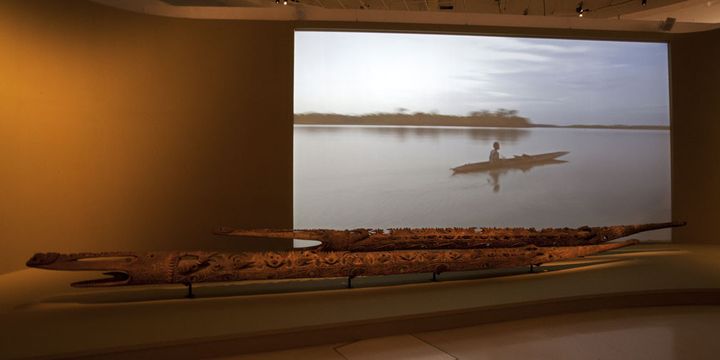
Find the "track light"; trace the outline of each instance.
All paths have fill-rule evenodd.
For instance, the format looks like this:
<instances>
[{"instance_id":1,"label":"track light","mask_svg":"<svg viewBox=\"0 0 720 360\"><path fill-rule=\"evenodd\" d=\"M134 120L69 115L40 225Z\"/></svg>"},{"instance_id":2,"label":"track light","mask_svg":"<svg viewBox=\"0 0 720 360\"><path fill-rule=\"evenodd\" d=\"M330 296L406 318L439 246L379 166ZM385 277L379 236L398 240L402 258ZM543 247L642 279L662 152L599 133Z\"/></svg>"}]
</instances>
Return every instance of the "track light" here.
<instances>
[{"instance_id":1,"label":"track light","mask_svg":"<svg viewBox=\"0 0 720 360\"><path fill-rule=\"evenodd\" d=\"M647 0L641 0L641 6L643 6L643 7L647 5Z\"/></svg>"},{"instance_id":2,"label":"track light","mask_svg":"<svg viewBox=\"0 0 720 360\"><path fill-rule=\"evenodd\" d=\"M585 13L586 13L592 10L588 9L587 9L583 7L583 3L582 1L577 5L576 9L576 13L577 11L579 17L583 17Z\"/></svg>"},{"instance_id":3,"label":"track light","mask_svg":"<svg viewBox=\"0 0 720 360\"><path fill-rule=\"evenodd\" d=\"M290 3L296 4L300 4L301 1L299 0L282 0L283 5L288 5ZM275 3L278 4L279 4L281 0L275 0Z\"/></svg>"}]
</instances>

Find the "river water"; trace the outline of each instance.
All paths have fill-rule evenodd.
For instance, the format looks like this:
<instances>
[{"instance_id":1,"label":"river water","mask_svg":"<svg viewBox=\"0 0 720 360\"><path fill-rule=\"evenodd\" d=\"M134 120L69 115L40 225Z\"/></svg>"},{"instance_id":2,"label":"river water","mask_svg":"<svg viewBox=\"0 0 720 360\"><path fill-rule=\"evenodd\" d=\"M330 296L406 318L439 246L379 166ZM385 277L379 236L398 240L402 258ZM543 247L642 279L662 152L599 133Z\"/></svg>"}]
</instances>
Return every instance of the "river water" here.
<instances>
[{"instance_id":1,"label":"river water","mask_svg":"<svg viewBox=\"0 0 720 360\"><path fill-rule=\"evenodd\" d=\"M295 125L294 131L294 228L320 228L463 227L472 226L575 227L585 225L595 226L670 221L671 215L670 131L657 130L555 129L507 129L483 128ZM470 162L487 161L494 140L501 143L501 156L570 151L558 160L567 161L528 168L454 175L450 168ZM640 239L669 240L670 230L649 232Z\"/></svg>"}]
</instances>

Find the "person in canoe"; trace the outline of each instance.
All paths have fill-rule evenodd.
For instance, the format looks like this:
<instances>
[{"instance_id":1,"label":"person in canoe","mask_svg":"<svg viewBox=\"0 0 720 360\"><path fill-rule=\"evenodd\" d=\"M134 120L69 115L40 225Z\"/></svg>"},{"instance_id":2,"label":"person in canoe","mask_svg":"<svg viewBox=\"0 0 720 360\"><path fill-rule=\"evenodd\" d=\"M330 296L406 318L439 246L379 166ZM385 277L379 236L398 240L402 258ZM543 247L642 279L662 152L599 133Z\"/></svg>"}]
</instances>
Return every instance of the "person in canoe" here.
<instances>
[{"instance_id":1,"label":"person in canoe","mask_svg":"<svg viewBox=\"0 0 720 360\"><path fill-rule=\"evenodd\" d=\"M499 141L498 143L497 141L493 143L493 150L491 150L489 158L489 162L493 163L494 162L498 161L501 159L499 151L500 147Z\"/></svg>"}]
</instances>

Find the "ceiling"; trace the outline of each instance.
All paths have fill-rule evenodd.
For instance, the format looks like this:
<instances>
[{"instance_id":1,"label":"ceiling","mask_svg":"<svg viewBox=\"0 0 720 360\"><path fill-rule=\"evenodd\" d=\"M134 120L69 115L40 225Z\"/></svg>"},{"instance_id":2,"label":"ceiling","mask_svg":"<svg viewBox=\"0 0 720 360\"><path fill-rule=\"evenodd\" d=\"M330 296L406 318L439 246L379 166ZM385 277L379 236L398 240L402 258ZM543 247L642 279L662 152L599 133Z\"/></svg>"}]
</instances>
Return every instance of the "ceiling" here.
<instances>
[{"instance_id":1,"label":"ceiling","mask_svg":"<svg viewBox=\"0 0 720 360\"><path fill-rule=\"evenodd\" d=\"M286 0L160 0L172 6L243 8L268 8L285 6L342 10L414 11L419 12L440 12L474 14L489 14L570 17L579 17L580 13L586 18L616 19L620 18L639 19L664 19L668 17L676 17L679 21L694 22L720 23L720 0L557 0L289 0L284 4Z\"/></svg>"},{"instance_id":2,"label":"ceiling","mask_svg":"<svg viewBox=\"0 0 720 360\"><path fill-rule=\"evenodd\" d=\"M233 19L238 20L348 22L433 24L529 28L602 30L654 33L682 33L704 31L720 28L720 0L646 0L643 6L643 0L553 0L289 0L284 4L285 0L90 0L98 3L126 10L167 17L205 19ZM668 18L674 19L668 28Z\"/></svg>"}]
</instances>

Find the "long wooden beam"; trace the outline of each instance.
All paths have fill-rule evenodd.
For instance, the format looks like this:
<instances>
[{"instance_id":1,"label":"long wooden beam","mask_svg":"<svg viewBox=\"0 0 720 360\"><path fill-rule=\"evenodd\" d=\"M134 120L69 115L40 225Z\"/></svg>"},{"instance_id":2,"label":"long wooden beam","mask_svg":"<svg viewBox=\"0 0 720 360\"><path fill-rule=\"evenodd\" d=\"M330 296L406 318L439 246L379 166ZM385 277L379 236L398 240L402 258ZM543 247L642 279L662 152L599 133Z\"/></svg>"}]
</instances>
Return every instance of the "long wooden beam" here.
<instances>
[{"instance_id":1,"label":"long wooden beam","mask_svg":"<svg viewBox=\"0 0 720 360\"><path fill-rule=\"evenodd\" d=\"M216 234L242 237L316 240L322 243L315 249L327 251L350 251L354 252L369 251L444 249L467 249L534 246L569 246L599 244L641 232L685 225L683 221L634 225L625 225L598 227L562 228L552 228L537 230L533 228L442 228L377 230L367 229L341 230L322 229L300 230L254 229L236 229L224 227L216 230Z\"/></svg>"}]
</instances>

